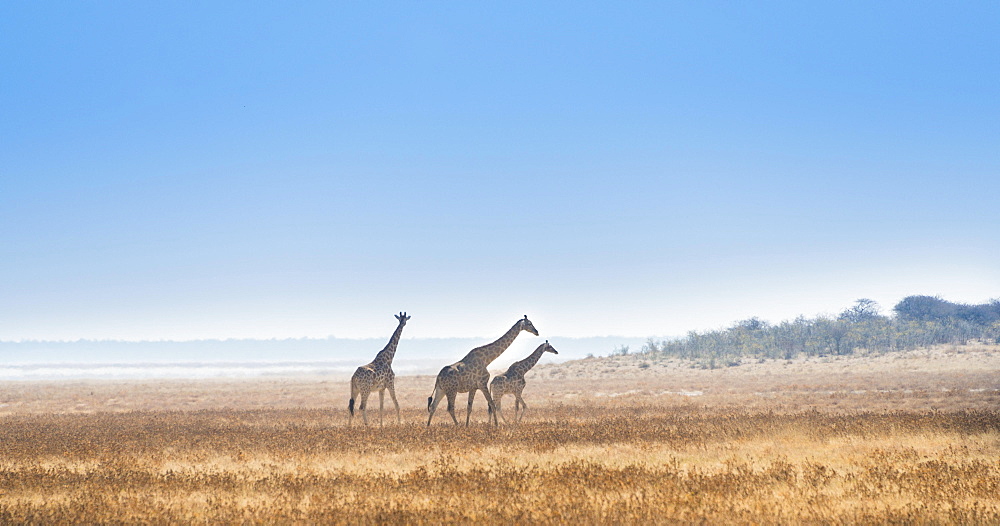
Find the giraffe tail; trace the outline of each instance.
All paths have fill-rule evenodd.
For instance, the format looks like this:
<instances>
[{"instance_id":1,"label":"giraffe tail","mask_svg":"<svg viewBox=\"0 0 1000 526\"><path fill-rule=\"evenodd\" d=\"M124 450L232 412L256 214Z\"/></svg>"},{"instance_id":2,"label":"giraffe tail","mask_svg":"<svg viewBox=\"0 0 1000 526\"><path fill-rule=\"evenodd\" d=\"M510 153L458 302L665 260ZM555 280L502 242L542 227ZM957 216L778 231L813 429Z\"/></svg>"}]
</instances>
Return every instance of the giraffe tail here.
<instances>
[{"instance_id":1,"label":"giraffe tail","mask_svg":"<svg viewBox=\"0 0 1000 526\"><path fill-rule=\"evenodd\" d=\"M354 416L355 399L358 393L356 378L357 372L356 372L354 377L352 377L351 384L351 397L349 401L348 408L351 416Z\"/></svg>"},{"instance_id":2,"label":"giraffe tail","mask_svg":"<svg viewBox=\"0 0 1000 526\"><path fill-rule=\"evenodd\" d=\"M433 396L428 397L428 402L427 407L429 413L431 410L434 398L438 393L438 381L436 378L434 389L432 395Z\"/></svg>"}]
</instances>

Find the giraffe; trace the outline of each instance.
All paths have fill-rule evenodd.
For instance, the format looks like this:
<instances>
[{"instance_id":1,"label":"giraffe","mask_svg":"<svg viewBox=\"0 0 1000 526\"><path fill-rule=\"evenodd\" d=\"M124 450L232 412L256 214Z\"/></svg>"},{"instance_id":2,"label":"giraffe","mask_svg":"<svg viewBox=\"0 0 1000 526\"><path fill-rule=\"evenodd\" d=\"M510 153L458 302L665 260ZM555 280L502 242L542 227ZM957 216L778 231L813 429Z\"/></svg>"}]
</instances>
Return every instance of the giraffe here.
<instances>
[{"instance_id":1,"label":"giraffe","mask_svg":"<svg viewBox=\"0 0 1000 526\"><path fill-rule=\"evenodd\" d=\"M469 392L466 419L466 427L469 423L474 397L477 390L482 391L487 400L489 414L494 424L499 425L494 410L494 402L488 389L489 373L487 369L488 365L507 349L522 330L538 336L538 332L526 316L517 321L504 335L494 342L471 350L463 359L442 369L437 377L433 394L428 400L429 419L427 424L429 427L434 413L443 396L448 400L447 409L456 425L459 425L455 412L455 400L458 393Z\"/></svg>"},{"instance_id":2,"label":"giraffe","mask_svg":"<svg viewBox=\"0 0 1000 526\"><path fill-rule=\"evenodd\" d=\"M518 422L523 416L527 406L521 395L526 383L524 376L538 361L544 352L559 353L546 341L541 345L526 358L512 364L505 373L494 377L490 385L496 411L507 423L506 417L501 412L502 395L509 394L515 395L515 407L514 422ZM520 408L520 417L517 415Z\"/></svg>"},{"instance_id":3,"label":"giraffe","mask_svg":"<svg viewBox=\"0 0 1000 526\"><path fill-rule=\"evenodd\" d=\"M384 399L384 390L388 390L397 412L397 423L400 423L400 408L394 390L394 374L391 365L404 325L411 318L401 311L395 318L400 322L385 348L379 352L371 363L360 367L355 372L351 381L351 396L348 406L350 412L349 425L352 423L355 411L355 401L360 400L359 408L362 414L364 424L367 425L367 400L371 392L377 390L379 394L379 424L382 425L382 418Z\"/></svg>"}]
</instances>

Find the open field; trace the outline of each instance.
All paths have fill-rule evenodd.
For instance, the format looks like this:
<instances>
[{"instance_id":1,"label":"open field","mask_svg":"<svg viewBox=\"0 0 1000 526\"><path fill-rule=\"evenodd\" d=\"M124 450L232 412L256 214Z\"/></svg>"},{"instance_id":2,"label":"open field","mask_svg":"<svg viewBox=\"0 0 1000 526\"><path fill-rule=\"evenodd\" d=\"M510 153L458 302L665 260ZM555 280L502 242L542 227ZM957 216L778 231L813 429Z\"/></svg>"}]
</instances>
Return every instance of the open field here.
<instances>
[{"instance_id":1,"label":"open field","mask_svg":"<svg viewBox=\"0 0 1000 526\"><path fill-rule=\"evenodd\" d=\"M346 522L355 523L524 522L957 523L1000 524L1000 354L992 347L935 350L865 358L761 363L708 371L631 356L539 367L528 375L529 414L519 426L486 427L485 401L478 398L471 428L455 428L440 409L431 428L423 426L432 377L398 378L403 425L388 412L386 427L346 427L346 380L316 378L182 382L66 382L5 384L0 399L0 523L121 522Z\"/></svg>"}]
</instances>

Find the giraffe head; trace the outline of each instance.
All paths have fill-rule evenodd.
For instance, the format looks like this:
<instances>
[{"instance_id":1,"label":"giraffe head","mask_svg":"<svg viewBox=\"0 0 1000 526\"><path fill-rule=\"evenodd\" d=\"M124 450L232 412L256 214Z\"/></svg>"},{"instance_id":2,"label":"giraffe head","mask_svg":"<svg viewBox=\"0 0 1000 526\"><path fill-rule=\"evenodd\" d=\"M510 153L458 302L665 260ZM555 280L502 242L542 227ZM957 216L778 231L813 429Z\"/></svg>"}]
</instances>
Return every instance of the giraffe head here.
<instances>
[{"instance_id":1,"label":"giraffe head","mask_svg":"<svg viewBox=\"0 0 1000 526\"><path fill-rule=\"evenodd\" d=\"M408 316L407 316L405 312L401 312L397 315L395 315L395 318L399 321L401 325L405 325L406 321L410 319L412 317Z\"/></svg>"},{"instance_id":2,"label":"giraffe head","mask_svg":"<svg viewBox=\"0 0 1000 526\"><path fill-rule=\"evenodd\" d=\"M526 314L523 319L519 322L521 325L521 330L526 331L535 335L538 336L538 332L530 320L528 320Z\"/></svg>"},{"instance_id":3,"label":"giraffe head","mask_svg":"<svg viewBox=\"0 0 1000 526\"><path fill-rule=\"evenodd\" d=\"M546 342L540 346L544 348L544 352L550 352L554 354L558 354L557 350L549 344L548 340L544 341Z\"/></svg>"}]
</instances>

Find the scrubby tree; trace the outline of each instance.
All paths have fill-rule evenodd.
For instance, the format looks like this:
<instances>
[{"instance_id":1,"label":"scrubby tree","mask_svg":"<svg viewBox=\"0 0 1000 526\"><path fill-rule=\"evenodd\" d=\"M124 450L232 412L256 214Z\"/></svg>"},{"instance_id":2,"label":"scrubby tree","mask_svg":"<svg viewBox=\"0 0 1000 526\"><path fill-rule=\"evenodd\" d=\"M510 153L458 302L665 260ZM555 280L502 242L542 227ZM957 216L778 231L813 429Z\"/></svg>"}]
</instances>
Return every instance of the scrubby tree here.
<instances>
[{"instance_id":1,"label":"scrubby tree","mask_svg":"<svg viewBox=\"0 0 1000 526\"><path fill-rule=\"evenodd\" d=\"M625 356L629 354L630 350L628 345L622 345L617 347L612 351L611 356Z\"/></svg>"},{"instance_id":2,"label":"scrubby tree","mask_svg":"<svg viewBox=\"0 0 1000 526\"><path fill-rule=\"evenodd\" d=\"M955 317L976 325L988 326L1000 320L1000 300L995 299L988 303L977 305L958 305L955 313Z\"/></svg>"},{"instance_id":3,"label":"scrubby tree","mask_svg":"<svg viewBox=\"0 0 1000 526\"><path fill-rule=\"evenodd\" d=\"M992 342L993 343L1000 344L1000 320L990 325L984 332L984 339Z\"/></svg>"},{"instance_id":4,"label":"scrubby tree","mask_svg":"<svg viewBox=\"0 0 1000 526\"><path fill-rule=\"evenodd\" d=\"M880 307L878 303L870 299L864 298L856 300L855 305L845 310L840 314L839 319L854 323L859 323L876 318L880 316Z\"/></svg>"},{"instance_id":5,"label":"scrubby tree","mask_svg":"<svg viewBox=\"0 0 1000 526\"><path fill-rule=\"evenodd\" d=\"M952 316L957 312L958 306L937 296L914 295L916 296L909 296L900 301L893 309L898 317L904 320L927 321L932 321L944 319Z\"/></svg>"},{"instance_id":6,"label":"scrubby tree","mask_svg":"<svg viewBox=\"0 0 1000 526\"><path fill-rule=\"evenodd\" d=\"M769 327L769 323L757 317L753 317L748 319L737 322L734 328L750 331L758 331L766 329Z\"/></svg>"}]
</instances>

